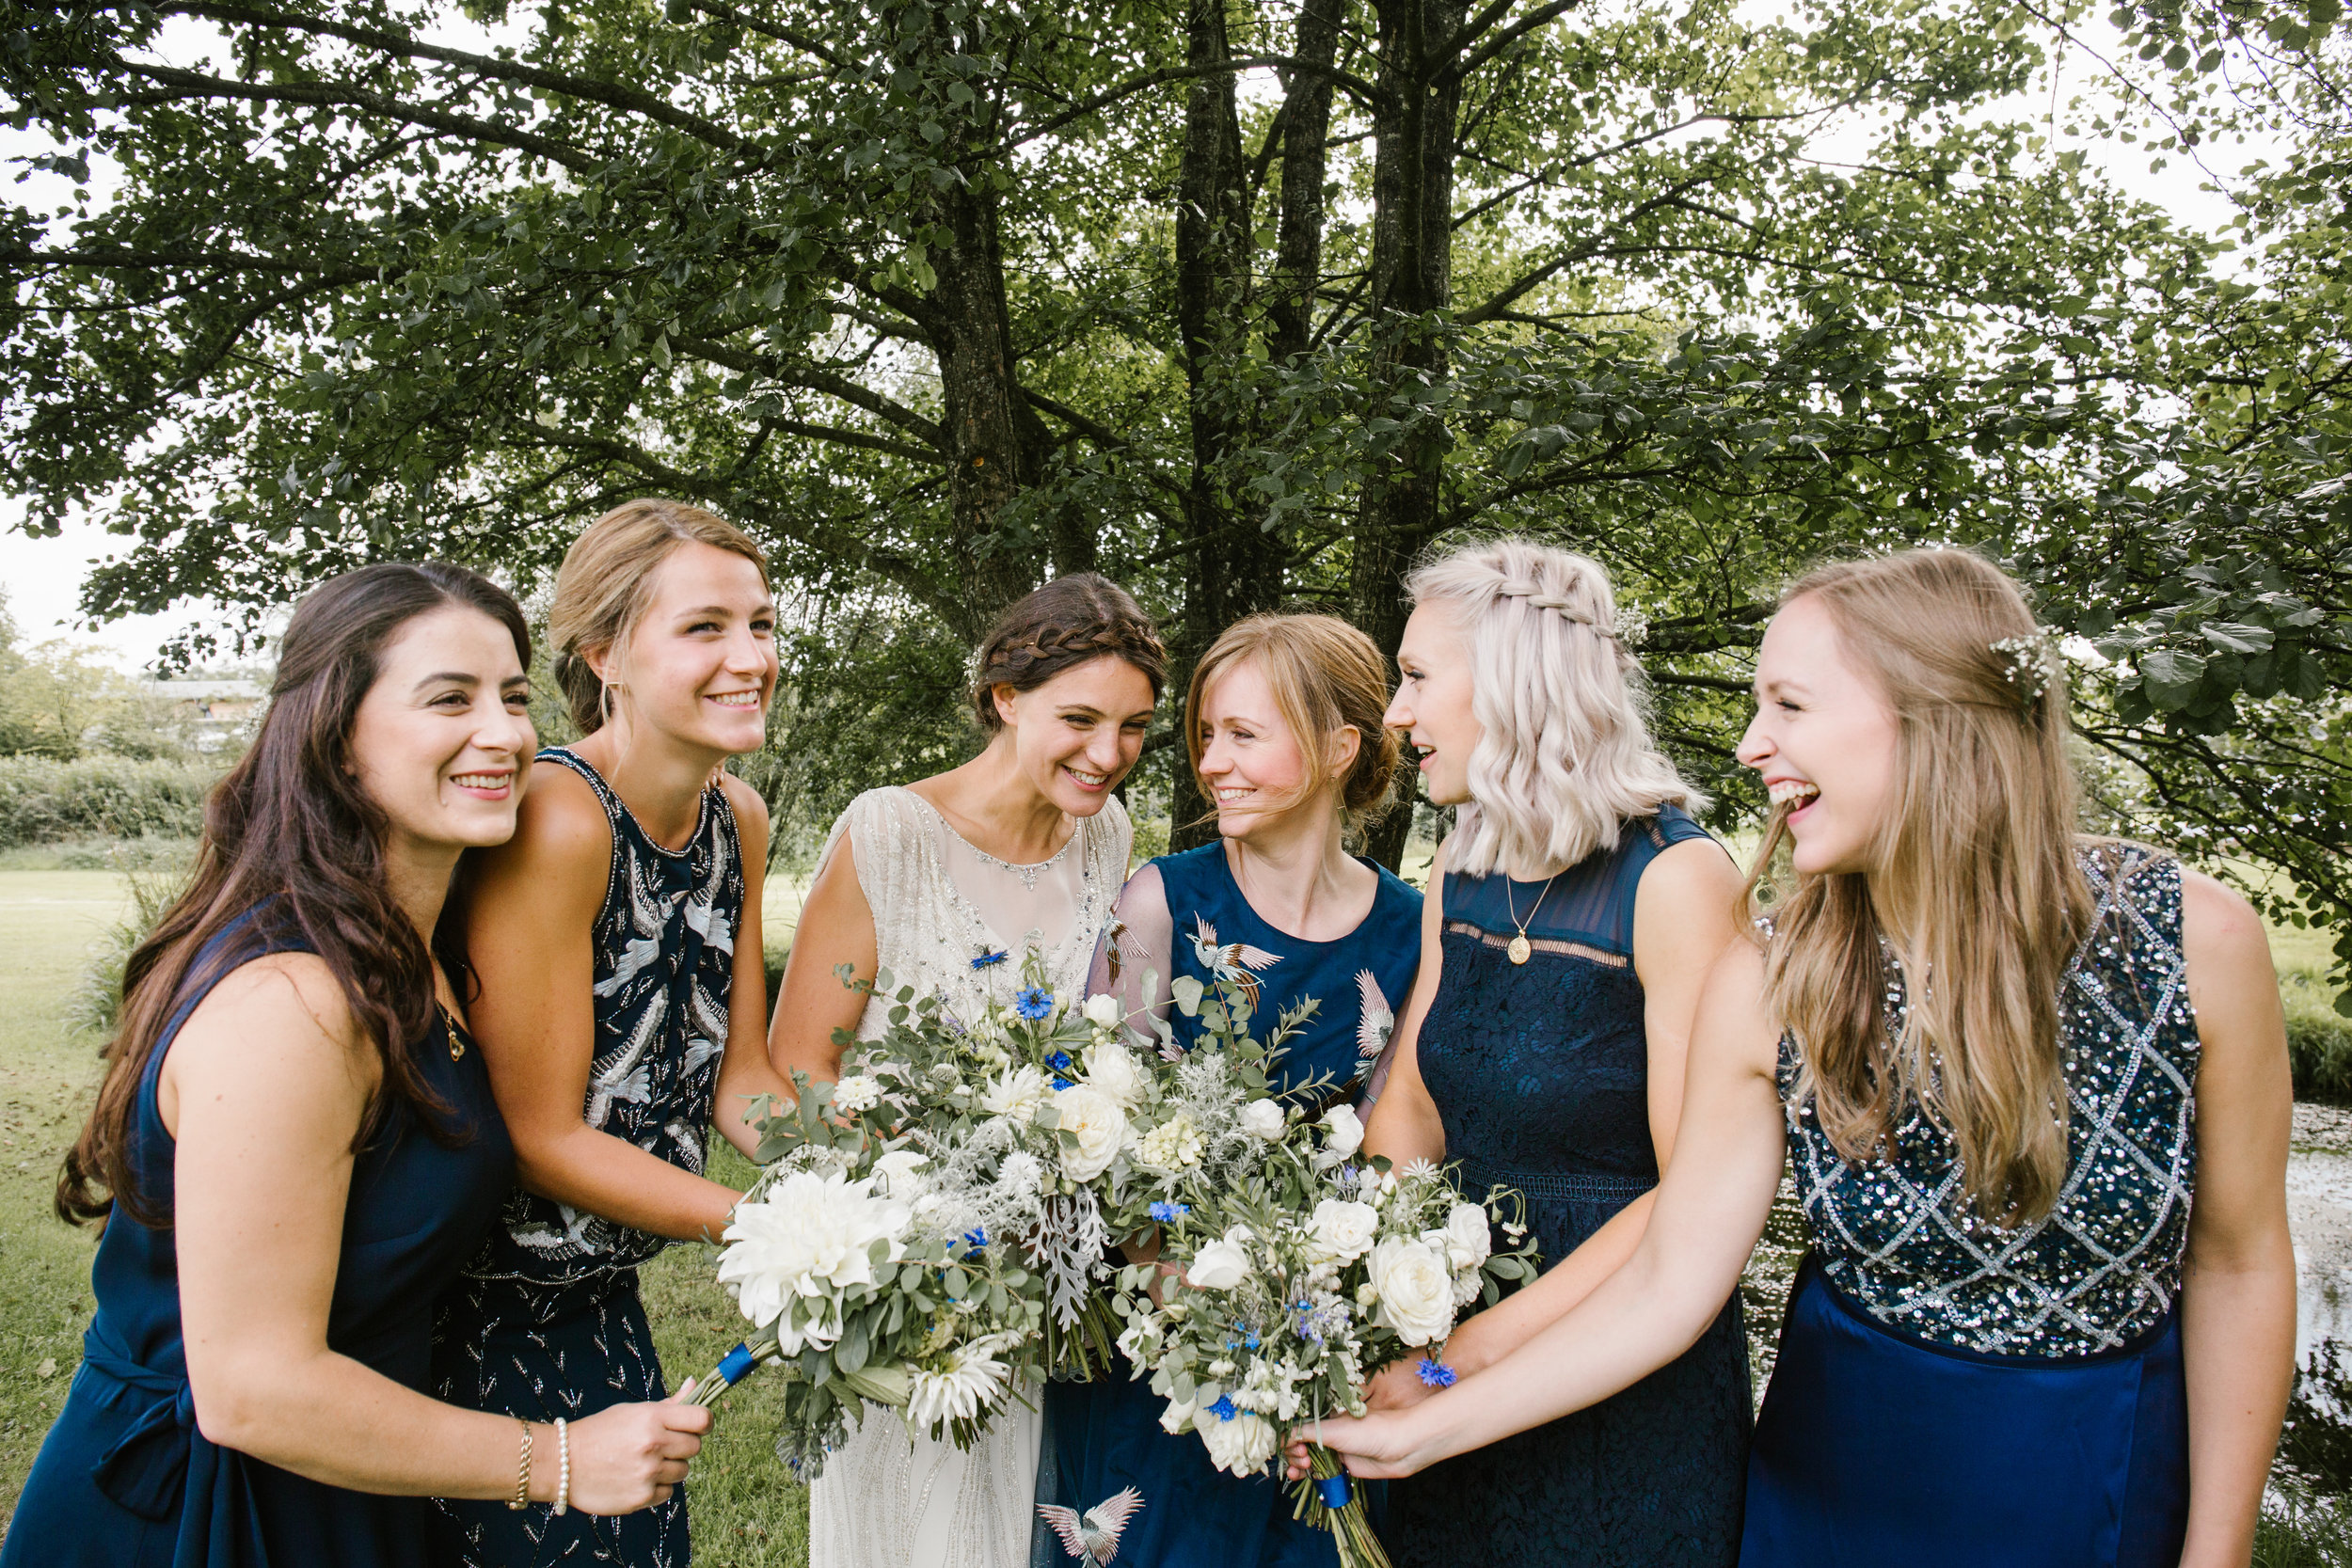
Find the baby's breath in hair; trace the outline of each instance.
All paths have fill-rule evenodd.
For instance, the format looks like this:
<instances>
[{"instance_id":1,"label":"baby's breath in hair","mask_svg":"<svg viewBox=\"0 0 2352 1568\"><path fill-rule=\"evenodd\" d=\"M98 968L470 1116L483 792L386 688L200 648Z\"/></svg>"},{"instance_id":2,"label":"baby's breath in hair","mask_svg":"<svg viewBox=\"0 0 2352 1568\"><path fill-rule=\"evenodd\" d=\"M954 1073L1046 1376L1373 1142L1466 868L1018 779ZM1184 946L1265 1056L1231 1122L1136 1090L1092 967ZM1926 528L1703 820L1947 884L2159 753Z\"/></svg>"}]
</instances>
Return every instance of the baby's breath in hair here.
<instances>
[{"instance_id":1,"label":"baby's breath in hair","mask_svg":"<svg viewBox=\"0 0 2352 1568\"><path fill-rule=\"evenodd\" d=\"M2023 715L2030 716L2058 674L2059 661L2057 634L2052 628L2038 626L2031 635L1998 640L1990 643L1991 650L2005 660L2004 675Z\"/></svg>"}]
</instances>

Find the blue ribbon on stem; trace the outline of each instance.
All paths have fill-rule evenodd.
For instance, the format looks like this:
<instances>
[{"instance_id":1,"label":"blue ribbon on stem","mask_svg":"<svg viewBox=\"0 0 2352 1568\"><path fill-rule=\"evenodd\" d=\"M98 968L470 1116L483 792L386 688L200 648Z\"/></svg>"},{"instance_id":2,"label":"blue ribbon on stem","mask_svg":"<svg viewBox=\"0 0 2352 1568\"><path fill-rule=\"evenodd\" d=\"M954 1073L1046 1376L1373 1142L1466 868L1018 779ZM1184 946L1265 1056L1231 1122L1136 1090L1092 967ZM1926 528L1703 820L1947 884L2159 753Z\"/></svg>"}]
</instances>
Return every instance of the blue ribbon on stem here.
<instances>
[{"instance_id":1,"label":"blue ribbon on stem","mask_svg":"<svg viewBox=\"0 0 2352 1568\"><path fill-rule=\"evenodd\" d=\"M1352 1495L1348 1478L1343 1474L1324 1479L1317 1483L1317 1491L1324 1507L1336 1512L1345 1508L1350 1504Z\"/></svg>"},{"instance_id":2,"label":"blue ribbon on stem","mask_svg":"<svg viewBox=\"0 0 2352 1568\"><path fill-rule=\"evenodd\" d=\"M757 1359L745 1344L739 1343L721 1359L715 1374L730 1387L739 1382L756 1369Z\"/></svg>"}]
</instances>

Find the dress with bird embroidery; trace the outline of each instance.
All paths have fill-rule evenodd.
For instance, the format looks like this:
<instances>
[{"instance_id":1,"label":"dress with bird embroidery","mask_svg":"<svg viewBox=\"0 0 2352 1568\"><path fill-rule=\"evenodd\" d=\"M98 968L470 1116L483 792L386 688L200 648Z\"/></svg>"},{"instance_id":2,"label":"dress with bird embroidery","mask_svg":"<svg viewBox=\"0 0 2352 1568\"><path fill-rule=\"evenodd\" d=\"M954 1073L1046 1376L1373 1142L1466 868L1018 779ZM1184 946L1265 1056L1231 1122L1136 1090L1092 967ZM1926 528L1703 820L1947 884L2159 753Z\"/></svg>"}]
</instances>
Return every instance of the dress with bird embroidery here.
<instances>
[{"instance_id":1,"label":"dress with bird embroidery","mask_svg":"<svg viewBox=\"0 0 2352 1568\"><path fill-rule=\"evenodd\" d=\"M1272 927L1251 907L1233 876L1223 841L1152 861L1129 884L1097 962L1089 990L1120 995L1129 1007L1165 1012L1177 1048L1189 1048L1199 1036L1199 1022L1167 1007L1172 978L1222 979L1253 999L1251 1033L1263 1038L1284 1012L1312 998L1316 1005L1277 1066L1277 1087L1302 1092L1310 1108L1350 1101L1368 1117L1391 1033L1419 969L1422 895L1380 867L1372 907L1354 930L1333 941L1305 941ZM1118 1561L1125 1568L1328 1568L1338 1560L1333 1536L1295 1519L1288 1487L1271 1477L1236 1478L1215 1468L1198 1434L1170 1435L1158 1425L1167 1403L1120 1358L1104 1379L1047 1386L1046 1413L1054 1463L1040 1475L1040 1497L1081 1511L1132 1487L1143 1505L1127 1525Z\"/></svg>"},{"instance_id":2,"label":"dress with bird embroidery","mask_svg":"<svg viewBox=\"0 0 2352 1568\"><path fill-rule=\"evenodd\" d=\"M847 848L874 920L879 965L898 985L939 995L951 1016L977 1019L992 998L1007 1003L1022 984L1022 954L1034 946L1057 1000L1076 1000L1124 875L1133 832L1123 806L1114 796L1091 817L1077 819L1068 840L1045 862L1018 865L986 854L961 836L935 807L914 790L891 785L858 796L833 827L818 865ZM946 1441L912 1440L895 1413L869 1408L810 1489L810 1568L1025 1568L1030 1563L1041 1430L1036 1410L1016 1402L966 1451ZM860 1019L859 1037L877 1038L886 1030L889 1001L878 993Z\"/></svg>"},{"instance_id":3,"label":"dress with bird embroidery","mask_svg":"<svg viewBox=\"0 0 2352 1568\"><path fill-rule=\"evenodd\" d=\"M703 1172L717 1078L727 1037L735 944L746 891L736 818L719 784L705 789L693 836L675 851L657 843L592 766L566 749L549 748L537 759L565 767L588 783L606 813L612 846L606 896L592 927L595 1039L582 1121L686 1170ZM438 1306L434 1367L439 1397L461 1405L537 1419L577 1419L616 1403L664 1399L667 1389L639 1293L637 1269L670 1243L663 1238L516 1188L508 1199L501 1225ZM437 1500L445 1560L476 1568L536 1562L685 1568L691 1555L684 1487L663 1504L611 1519L539 1507L512 1512L500 1500Z\"/></svg>"}]
</instances>

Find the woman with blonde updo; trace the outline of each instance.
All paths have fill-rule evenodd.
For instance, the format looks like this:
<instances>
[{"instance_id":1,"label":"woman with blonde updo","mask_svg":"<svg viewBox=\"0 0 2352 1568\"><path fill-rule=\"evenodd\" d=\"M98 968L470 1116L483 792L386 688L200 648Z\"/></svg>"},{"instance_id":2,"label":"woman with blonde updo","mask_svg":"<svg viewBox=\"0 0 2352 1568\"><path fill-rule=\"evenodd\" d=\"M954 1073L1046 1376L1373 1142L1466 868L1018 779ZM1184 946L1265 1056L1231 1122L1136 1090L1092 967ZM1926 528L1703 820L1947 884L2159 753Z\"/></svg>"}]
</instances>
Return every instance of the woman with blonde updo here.
<instances>
[{"instance_id":1,"label":"woman with blonde updo","mask_svg":"<svg viewBox=\"0 0 2352 1568\"><path fill-rule=\"evenodd\" d=\"M1763 637L1740 762L1759 771L1773 806L1757 870L1788 847L1788 889L1715 966L1699 1006L1679 1145L1637 1251L1582 1303L1502 1362L1407 1411L1328 1423L1321 1435L1361 1476L1511 1471L1507 1434L1607 1409L1708 1332L1760 1234L1785 1166L1791 1166L1812 1248L1793 1288L1747 1474L1741 1567L2245 1568L2293 1374L2296 1274L2283 1190L2292 1102L2278 990L2262 925L2244 899L2151 847L2080 835L2062 660L2013 582L1993 564L1959 550L1915 550L1820 568L1790 588Z\"/></svg>"},{"instance_id":2,"label":"woman with blonde updo","mask_svg":"<svg viewBox=\"0 0 2352 1568\"><path fill-rule=\"evenodd\" d=\"M1649 739L1637 665L1605 571L1592 560L1520 538L1460 546L1420 566L1406 580L1415 606L1397 656L1402 679L1386 722L1405 731L1432 801L1459 806L1458 821L1433 863L1420 976L1366 1148L1395 1160L1459 1161L1466 1193L1499 1183L1520 1191L1547 1269L1535 1282L1466 1321L1426 1363L1391 1368L1374 1382L1374 1407L1397 1410L1507 1355L1589 1293L1633 1250L1675 1147L1691 1023L1705 974L1734 934L1735 866L1689 814L1702 801ZM1619 1397L1391 1488L1384 1541L1397 1568L1457 1563L1725 1566L1736 1557L1751 1396L1739 1311L1722 1304L1690 1352Z\"/></svg>"},{"instance_id":3,"label":"woman with blonde updo","mask_svg":"<svg viewBox=\"0 0 2352 1568\"><path fill-rule=\"evenodd\" d=\"M844 966L865 980L884 968L900 983L942 998L952 1016L977 1021L993 1000L1009 1006L1033 953L1054 995L1075 1000L1125 873L1133 830L1115 791L1136 763L1165 674L1165 652L1150 620L1126 592L1093 573L1057 578L1008 608L976 651L969 698L987 744L972 761L908 785L873 788L854 799L832 829L800 921L769 1044L778 1068L829 1083L839 1076L838 1030L873 1039L887 1030L890 998L849 990L835 976ZM1027 1568L1041 1437L1031 1388L966 1450L950 1441L911 1440L901 1422L869 1416L827 1462L810 1492L810 1568Z\"/></svg>"},{"instance_id":4,"label":"woman with blonde updo","mask_svg":"<svg viewBox=\"0 0 2352 1568\"><path fill-rule=\"evenodd\" d=\"M1164 1023L1173 1047L1190 1048L1200 1024L1169 1006L1174 977L1238 985L1252 1001L1255 1033L1264 1036L1283 1011L1311 997L1317 1005L1277 1065L1274 1087L1308 1115L1328 1114L1346 1125L1377 1087L1371 1080L1419 964L1420 895L1391 873L1346 851L1348 833L1390 806L1399 745L1380 721L1388 691L1379 650L1360 630L1327 614L1261 614L1229 626L1197 664L1186 701L1185 743L1200 793L1216 805L1216 841L1149 863L1129 880L1095 966L1090 990L1121 996L1129 1012ZM1121 1363L1094 1383L1048 1385L1045 1399L1057 1465L1043 1477L1040 1495L1084 1510L1133 1485L1149 1500L1121 1535L1120 1560L1147 1568L1301 1568L1337 1563L1334 1537L1295 1519L1289 1493L1271 1477L1222 1474L1195 1433L1161 1430L1165 1402Z\"/></svg>"}]
</instances>

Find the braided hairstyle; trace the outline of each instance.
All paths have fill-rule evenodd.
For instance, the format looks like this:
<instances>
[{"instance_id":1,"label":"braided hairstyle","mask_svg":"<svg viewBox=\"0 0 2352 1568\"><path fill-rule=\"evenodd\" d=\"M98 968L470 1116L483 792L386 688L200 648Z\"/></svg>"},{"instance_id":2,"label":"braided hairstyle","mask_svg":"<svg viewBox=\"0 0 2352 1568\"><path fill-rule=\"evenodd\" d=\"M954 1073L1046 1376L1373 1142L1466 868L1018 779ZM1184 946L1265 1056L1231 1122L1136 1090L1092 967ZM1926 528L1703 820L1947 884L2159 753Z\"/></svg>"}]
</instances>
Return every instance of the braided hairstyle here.
<instances>
[{"instance_id":1,"label":"braided hairstyle","mask_svg":"<svg viewBox=\"0 0 2352 1568\"><path fill-rule=\"evenodd\" d=\"M1104 656L1120 658L1147 676L1155 703L1165 685L1168 655L1152 623L1126 591L1095 573L1077 573L1059 577L1016 601L1002 613L975 652L970 694L973 709L982 728L992 736L1003 726L993 694L1001 685L1022 693L1040 688L1065 671Z\"/></svg>"}]
</instances>

